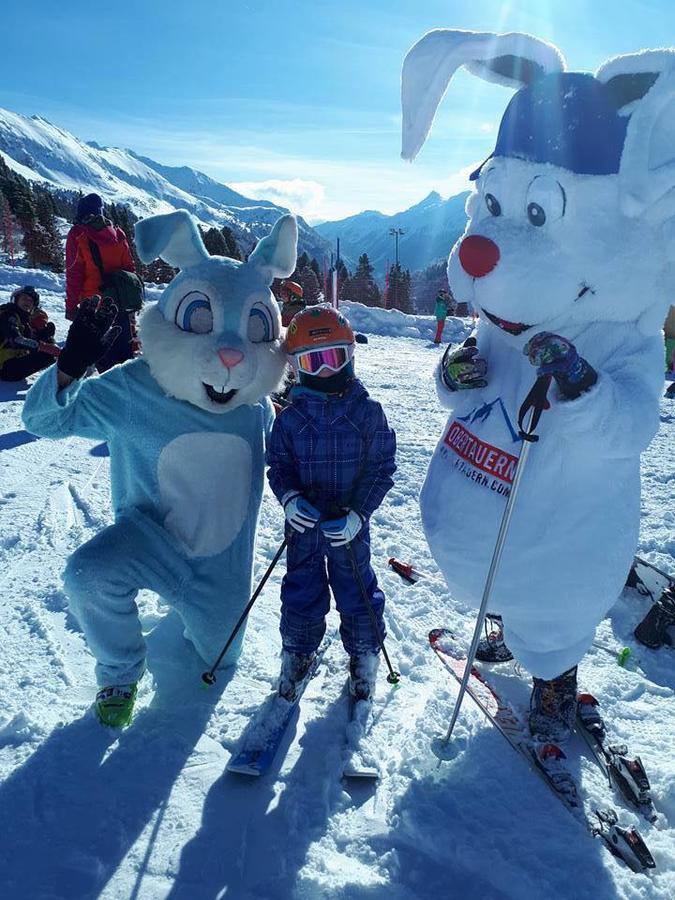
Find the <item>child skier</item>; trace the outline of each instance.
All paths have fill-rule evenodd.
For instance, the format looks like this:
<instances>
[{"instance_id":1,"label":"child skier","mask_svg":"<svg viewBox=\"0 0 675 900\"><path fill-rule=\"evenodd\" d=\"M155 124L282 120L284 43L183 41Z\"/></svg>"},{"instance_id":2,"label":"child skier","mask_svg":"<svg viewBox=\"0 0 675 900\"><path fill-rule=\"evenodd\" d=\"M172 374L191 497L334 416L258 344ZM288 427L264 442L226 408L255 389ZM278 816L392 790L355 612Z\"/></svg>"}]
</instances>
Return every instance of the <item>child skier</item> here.
<instances>
[{"instance_id":1,"label":"child skier","mask_svg":"<svg viewBox=\"0 0 675 900\"><path fill-rule=\"evenodd\" d=\"M54 342L55 326L48 319L47 313L41 308L39 294L33 286L27 285L14 290L10 302L0 306L0 380L11 381L19 381L47 367L53 363L58 350Z\"/></svg>"},{"instance_id":2,"label":"child skier","mask_svg":"<svg viewBox=\"0 0 675 900\"><path fill-rule=\"evenodd\" d=\"M379 403L370 398L362 383L353 375L354 334L348 321L331 306L314 306L297 314L289 325L285 347L300 381L290 392L291 403L275 419L267 454L269 484L284 509L287 525L287 571L281 586L282 616L280 626L283 647L279 695L292 702L297 684L306 673L325 631L325 617L329 609L331 587L341 619L340 635L350 659L350 693L355 700L368 700L372 693L380 643L372 624L353 564L357 567L377 620L380 637L384 638L383 610L385 599L370 563L369 519L394 482L396 440Z\"/></svg>"}]
</instances>

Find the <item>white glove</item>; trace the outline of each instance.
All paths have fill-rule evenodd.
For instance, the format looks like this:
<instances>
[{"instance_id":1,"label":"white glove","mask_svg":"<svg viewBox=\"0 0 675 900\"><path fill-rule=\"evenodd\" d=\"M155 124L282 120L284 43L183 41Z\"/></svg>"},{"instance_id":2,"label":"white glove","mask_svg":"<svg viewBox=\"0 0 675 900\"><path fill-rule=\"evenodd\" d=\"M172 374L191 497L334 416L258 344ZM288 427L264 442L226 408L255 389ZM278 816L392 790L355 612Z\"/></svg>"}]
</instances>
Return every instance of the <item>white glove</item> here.
<instances>
[{"instance_id":1,"label":"white glove","mask_svg":"<svg viewBox=\"0 0 675 900\"><path fill-rule=\"evenodd\" d=\"M293 529L301 533L311 529L316 525L320 517L320 512L299 493L290 491L282 497L282 503L286 519Z\"/></svg>"},{"instance_id":2,"label":"white glove","mask_svg":"<svg viewBox=\"0 0 675 900\"><path fill-rule=\"evenodd\" d=\"M353 510L349 510L345 515L337 519L329 520L322 522L320 527L330 544L334 547L344 546L353 540L363 527L364 520L358 513Z\"/></svg>"}]
</instances>

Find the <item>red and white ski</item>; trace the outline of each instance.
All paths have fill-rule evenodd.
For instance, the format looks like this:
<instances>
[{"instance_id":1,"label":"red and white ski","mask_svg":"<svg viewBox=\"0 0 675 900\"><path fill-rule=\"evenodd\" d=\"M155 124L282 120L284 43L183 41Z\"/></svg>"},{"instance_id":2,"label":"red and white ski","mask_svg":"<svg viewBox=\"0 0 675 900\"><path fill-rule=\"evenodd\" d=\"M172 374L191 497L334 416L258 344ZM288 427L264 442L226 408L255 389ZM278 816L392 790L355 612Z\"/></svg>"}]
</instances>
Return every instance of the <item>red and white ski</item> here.
<instances>
[{"instance_id":1,"label":"red and white ski","mask_svg":"<svg viewBox=\"0 0 675 900\"><path fill-rule=\"evenodd\" d=\"M541 744L533 741L517 711L499 695L480 671L473 667L466 691L472 700L517 753L523 757L533 771L537 773L566 808L586 829L593 837L600 837L611 852L626 863L633 871L642 872L655 867L655 862L642 837L636 829L619 825L617 813L612 809L593 810L592 818L586 814L579 793L576 780L565 764L565 753L555 744ZM449 629L434 629L429 634L430 645L445 668L457 682L461 683L466 667L466 655Z\"/></svg>"}]
</instances>

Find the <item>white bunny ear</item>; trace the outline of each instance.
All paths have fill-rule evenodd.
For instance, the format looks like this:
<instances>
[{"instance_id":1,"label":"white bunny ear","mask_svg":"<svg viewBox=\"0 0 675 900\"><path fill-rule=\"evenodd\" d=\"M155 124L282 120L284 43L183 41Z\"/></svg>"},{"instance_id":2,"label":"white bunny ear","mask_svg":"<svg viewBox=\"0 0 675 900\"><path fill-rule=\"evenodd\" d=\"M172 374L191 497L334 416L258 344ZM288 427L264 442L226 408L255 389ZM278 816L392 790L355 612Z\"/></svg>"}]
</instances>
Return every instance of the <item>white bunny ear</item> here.
<instances>
[{"instance_id":1,"label":"white bunny ear","mask_svg":"<svg viewBox=\"0 0 675 900\"><path fill-rule=\"evenodd\" d=\"M608 61L598 70L596 77L607 85L620 111L630 115L619 171L622 208L626 214L636 216L653 207L675 188L675 50L663 49L620 56ZM675 203L660 204L657 218L675 215Z\"/></svg>"},{"instance_id":2,"label":"white bunny ear","mask_svg":"<svg viewBox=\"0 0 675 900\"><path fill-rule=\"evenodd\" d=\"M403 119L402 158L413 160L426 140L438 107L455 72L462 65L478 77L517 89L531 83L546 74L565 70L566 64L561 52L553 45L528 34L516 33L499 34L440 29L428 33L410 49L404 60L402 72L401 93Z\"/></svg>"},{"instance_id":3,"label":"white bunny ear","mask_svg":"<svg viewBox=\"0 0 675 900\"><path fill-rule=\"evenodd\" d=\"M248 264L258 268L267 280L270 285L274 278L283 278L288 276L294 271L297 258L297 248L298 232L296 218L291 215L285 215L276 222L271 232L258 243L248 260Z\"/></svg>"},{"instance_id":4,"label":"white bunny ear","mask_svg":"<svg viewBox=\"0 0 675 900\"><path fill-rule=\"evenodd\" d=\"M183 209L171 213L149 217L138 222L135 227L135 234L137 250L142 261L148 263L160 256L170 265L182 270L199 263L209 257L193 217Z\"/></svg>"}]
</instances>

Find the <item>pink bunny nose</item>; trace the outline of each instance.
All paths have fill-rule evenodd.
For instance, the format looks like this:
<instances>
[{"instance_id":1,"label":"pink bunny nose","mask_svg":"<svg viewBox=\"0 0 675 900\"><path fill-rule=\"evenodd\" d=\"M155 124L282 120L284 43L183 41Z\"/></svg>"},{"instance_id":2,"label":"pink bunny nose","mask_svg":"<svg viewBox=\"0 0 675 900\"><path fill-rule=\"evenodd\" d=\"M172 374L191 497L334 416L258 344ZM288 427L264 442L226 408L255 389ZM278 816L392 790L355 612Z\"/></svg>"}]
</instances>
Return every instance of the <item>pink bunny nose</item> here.
<instances>
[{"instance_id":1,"label":"pink bunny nose","mask_svg":"<svg viewBox=\"0 0 675 900\"><path fill-rule=\"evenodd\" d=\"M245 355L241 351L231 348L220 348L217 352L223 366L228 369L233 368L241 362Z\"/></svg>"},{"instance_id":2,"label":"pink bunny nose","mask_svg":"<svg viewBox=\"0 0 675 900\"><path fill-rule=\"evenodd\" d=\"M479 235L470 235L462 240L459 250L459 260L463 268L470 276L477 278L485 276L495 268L500 258L500 252L498 246L489 238Z\"/></svg>"}]
</instances>

